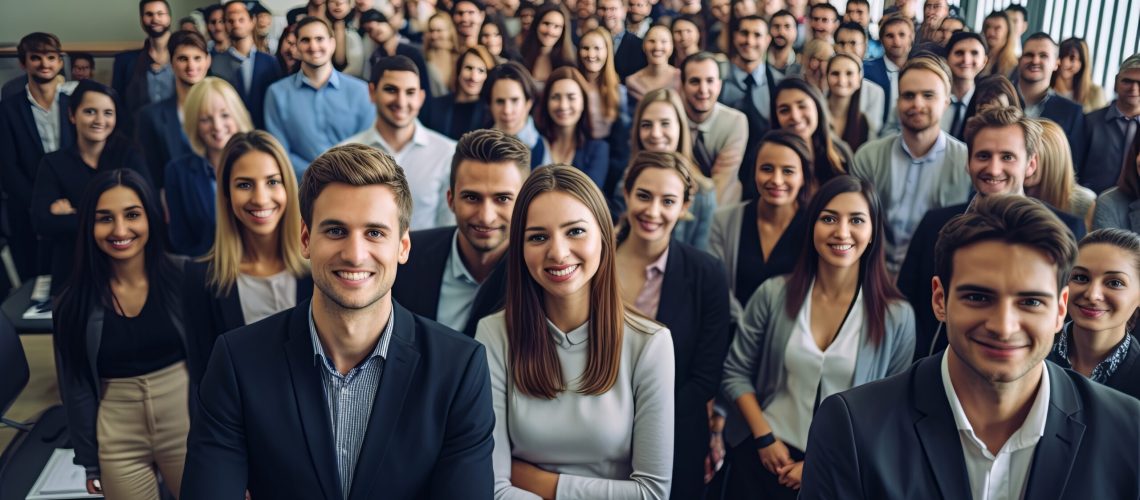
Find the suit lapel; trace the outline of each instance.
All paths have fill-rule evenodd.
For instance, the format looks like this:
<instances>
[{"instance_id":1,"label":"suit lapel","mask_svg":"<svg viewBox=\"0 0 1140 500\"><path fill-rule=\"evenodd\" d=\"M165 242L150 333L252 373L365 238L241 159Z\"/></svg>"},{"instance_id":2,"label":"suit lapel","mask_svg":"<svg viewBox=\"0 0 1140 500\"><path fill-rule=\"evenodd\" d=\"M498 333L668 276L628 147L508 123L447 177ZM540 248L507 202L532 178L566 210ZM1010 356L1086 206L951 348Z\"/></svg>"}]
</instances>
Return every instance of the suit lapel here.
<instances>
[{"instance_id":1,"label":"suit lapel","mask_svg":"<svg viewBox=\"0 0 1140 500\"><path fill-rule=\"evenodd\" d=\"M416 331L415 320L411 313L393 301L394 317L393 337L390 343L371 413L354 474L349 499L373 498L372 490L387 458L396 455L395 451L389 454L391 437L397 430L402 412L402 407L417 368L420 355L415 340Z\"/></svg>"},{"instance_id":2,"label":"suit lapel","mask_svg":"<svg viewBox=\"0 0 1140 500\"><path fill-rule=\"evenodd\" d=\"M1073 382L1063 373L1062 369L1050 363L1045 363L1047 376L1050 376L1050 403L1044 433L1037 444L1029 474L1025 498L1057 497L1064 493L1086 426L1077 418L1081 408Z\"/></svg>"},{"instance_id":3,"label":"suit lapel","mask_svg":"<svg viewBox=\"0 0 1140 500\"><path fill-rule=\"evenodd\" d=\"M42 142L30 107L32 104L27 101L26 93L19 97L25 100L24 105L17 106L25 129L33 140L33 146L42 156L44 153ZM31 165L32 171L29 171L30 177L34 179L35 169L38 165ZM61 123L62 128L65 123Z\"/></svg>"},{"instance_id":4,"label":"suit lapel","mask_svg":"<svg viewBox=\"0 0 1140 500\"><path fill-rule=\"evenodd\" d=\"M69 104L70 96L59 91L60 92L58 104L59 124L59 149L65 149L71 147L75 142L75 128L70 124L69 109Z\"/></svg>"},{"instance_id":5,"label":"suit lapel","mask_svg":"<svg viewBox=\"0 0 1140 500\"><path fill-rule=\"evenodd\" d=\"M285 344L294 394L301 420L302 430L319 483L326 499L336 499L343 498L340 491L339 473L336 468L336 463L328 406L324 396L319 367L314 365L314 352L309 331L309 300L294 307L289 323L289 339Z\"/></svg>"},{"instance_id":6,"label":"suit lapel","mask_svg":"<svg viewBox=\"0 0 1140 500\"><path fill-rule=\"evenodd\" d=\"M235 284L231 292L227 296L218 298L218 306L220 310L222 322L222 326L225 332L245 325L244 315L241 308L239 287Z\"/></svg>"},{"instance_id":7,"label":"suit lapel","mask_svg":"<svg viewBox=\"0 0 1140 500\"><path fill-rule=\"evenodd\" d=\"M683 272L683 257L681 248L677 245L670 245L670 253L666 261L665 272L661 287L658 309L655 320L666 325L680 325L679 316L685 312L689 311L693 304L684 304L688 290L686 286L687 277ZM684 332L673 332L674 337Z\"/></svg>"},{"instance_id":8,"label":"suit lapel","mask_svg":"<svg viewBox=\"0 0 1140 500\"><path fill-rule=\"evenodd\" d=\"M913 397L918 414L915 420L915 429L943 499L950 499L970 498L969 482L957 427L944 391L938 389L942 388L941 371L941 357L929 357L916 370L912 384Z\"/></svg>"}]
</instances>

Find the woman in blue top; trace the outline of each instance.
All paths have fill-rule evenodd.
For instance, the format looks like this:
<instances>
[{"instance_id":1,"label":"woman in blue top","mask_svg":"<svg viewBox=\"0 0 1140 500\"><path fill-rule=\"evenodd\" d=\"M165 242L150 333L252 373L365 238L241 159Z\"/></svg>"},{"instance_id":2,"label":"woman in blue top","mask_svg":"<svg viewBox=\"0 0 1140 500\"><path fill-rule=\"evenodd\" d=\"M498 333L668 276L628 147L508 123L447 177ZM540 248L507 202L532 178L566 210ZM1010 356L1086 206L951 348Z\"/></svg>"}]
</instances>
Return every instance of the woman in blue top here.
<instances>
[{"instance_id":1,"label":"woman in blue top","mask_svg":"<svg viewBox=\"0 0 1140 500\"><path fill-rule=\"evenodd\" d=\"M571 164L581 170L602 189L609 166L609 146L604 140L592 139L590 110L587 105L587 84L581 73L572 67L564 66L553 71L547 80L536 125L549 145L551 157L554 163Z\"/></svg>"},{"instance_id":2,"label":"woman in blue top","mask_svg":"<svg viewBox=\"0 0 1140 500\"><path fill-rule=\"evenodd\" d=\"M163 194L170 223L170 241L173 253L195 257L205 254L213 243L215 228L215 207L216 171L221 159L223 150L230 137L239 132L247 132L253 129L250 116L234 88L223 79L208 76L190 89L183 107L183 127L193 153L172 160L165 168Z\"/></svg>"}]
</instances>

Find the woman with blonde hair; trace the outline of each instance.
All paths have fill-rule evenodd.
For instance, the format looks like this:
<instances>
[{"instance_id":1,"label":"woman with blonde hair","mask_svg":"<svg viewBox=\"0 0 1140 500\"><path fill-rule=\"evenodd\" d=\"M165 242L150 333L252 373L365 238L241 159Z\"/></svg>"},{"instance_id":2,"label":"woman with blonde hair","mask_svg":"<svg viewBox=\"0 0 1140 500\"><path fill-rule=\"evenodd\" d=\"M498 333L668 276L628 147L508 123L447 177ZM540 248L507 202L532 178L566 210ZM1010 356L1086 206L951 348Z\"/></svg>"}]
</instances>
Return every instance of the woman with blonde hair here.
<instances>
[{"instance_id":1,"label":"woman with blonde hair","mask_svg":"<svg viewBox=\"0 0 1140 500\"><path fill-rule=\"evenodd\" d=\"M710 227L716 207L716 191L713 181L696 167L693 158L692 135L682 99L674 89L658 89L648 92L638 105L633 120L634 129L631 140L631 158L643 151L681 153L693 169L691 173L693 178L690 210L683 214L674 231L677 240L703 250L708 248ZM624 202L618 208L624 213ZM615 193L618 198L622 198L622 193Z\"/></svg>"},{"instance_id":2,"label":"woman with blonde hair","mask_svg":"<svg viewBox=\"0 0 1140 500\"><path fill-rule=\"evenodd\" d=\"M1070 213L1085 221L1085 227L1091 227L1096 197L1093 191L1076 183L1074 173L1074 165L1067 138L1063 129L1053 121L1046 119L1037 119L1043 130L1036 171L1030 176L1026 177L1024 185L1026 195L1037 199L1062 211Z\"/></svg>"},{"instance_id":3,"label":"woman with blonde hair","mask_svg":"<svg viewBox=\"0 0 1140 500\"><path fill-rule=\"evenodd\" d=\"M1014 35L1009 18L1005 12L1000 10L992 12L986 16L983 25L983 34L989 48L988 61L981 74L990 75L1001 75L1011 79L1017 69L1018 59L1016 53L1015 33Z\"/></svg>"},{"instance_id":4,"label":"woman with blonde hair","mask_svg":"<svg viewBox=\"0 0 1140 500\"><path fill-rule=\"evenodd\" d=\"M1060 61L1058 69L1053 75L1052 88L1057 94L1070 99L1082 105L1085 113L1102 108L1107 104L1103 89L1099 86L1092 82L1091 75L1092 71L1087 42L1083 38L1072 37L1061 42L1059 50Z\"/></svg>"},{"instance_id":5,"label":"woman with blonde hair","mask_svg":"<svg viewBox=\"0 0 1140 500\"><path fill-rule=\"evenodd\" d=\"M629 139L631 119L629 110L627 89L621 82L615 68L613 37L605 27L597 27L585 32L579 40L578 51L578 68L587 81L587 105L589 109L592 138L606 140L610 150L607 176L602 186L603 193L615 193L630 156ZM614 214L618 214L616 200L611 197L611 208Z\"/></svg>"},{"instance_id":6,"label":"woman with blonde hair","mask_svg":"<svg viewBox=\"0 0 1140 500\"><path fill-rule=\"evenodd\" d=\"M826 94L828 89L827 74L827 66L835 52L831 44L823 40L817 39L811 39L804 44L801 54L801 65L804 79L822 94Z\"/></svg>"},{"instance_id":7,"label":"woman with blonde hair","mask_svg":"<svg viewBox=\"0 0 1140 500\"><path fill-rule=\"evenodd\" d=\"M206 77L188 92L183 108L183 129L193 152L173 160L165 166L163 194L170 223L170 240L173 253L195 257L205 254L211 247L214 235L216 174L221 162L224 147L231 137L238 132L247 132L253 129L249 114L234 88L224 80L214 77Z\"/></svg>"},{"instance_id":8,"label":"woman with blonde hair","mask_svg":"<svg viewBox=\"0 0 1140 500\"><path fill-rule=\"evenodd\" d=\"M445 12L437 12L428 19L428 29L423 38L423 53L427 64L432 96L442 96L452 91L453 73L459 55L458 48L458 35L450 15Z\"/></svg>"}]
</instances>

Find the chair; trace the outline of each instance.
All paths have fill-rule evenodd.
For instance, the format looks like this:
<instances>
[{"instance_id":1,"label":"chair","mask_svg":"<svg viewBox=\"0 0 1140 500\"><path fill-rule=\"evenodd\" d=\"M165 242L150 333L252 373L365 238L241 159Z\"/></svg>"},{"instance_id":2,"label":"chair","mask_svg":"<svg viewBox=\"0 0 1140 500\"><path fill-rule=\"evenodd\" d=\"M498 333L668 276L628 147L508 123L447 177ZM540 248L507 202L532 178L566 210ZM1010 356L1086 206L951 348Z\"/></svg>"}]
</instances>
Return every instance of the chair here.
<instances>
[{"instance_id":1,"label":"chair","mask_svg":"<svg viewBox=\"0 0 1140 500\"><path fill-rule=\"evenodd\" d=\"M0 424L12 427L22 431L27 432L31 430L31 424L13 421L4 416L29 381L30 373L25 353L18 334L10 321L4 315L0 315L0 371L0 415Z\"/></svg>"}]
</instances>

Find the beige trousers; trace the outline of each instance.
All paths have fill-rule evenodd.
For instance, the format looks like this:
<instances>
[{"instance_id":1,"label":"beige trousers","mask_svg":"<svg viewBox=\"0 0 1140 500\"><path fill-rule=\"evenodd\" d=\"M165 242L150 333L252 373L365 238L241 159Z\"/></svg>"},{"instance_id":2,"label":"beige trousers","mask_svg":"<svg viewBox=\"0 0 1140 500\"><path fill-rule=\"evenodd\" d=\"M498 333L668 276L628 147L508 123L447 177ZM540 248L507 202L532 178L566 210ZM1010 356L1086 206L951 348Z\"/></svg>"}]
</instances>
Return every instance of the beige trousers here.
<instances>
[{"instance_id":1,"label":"beige trousers","mask_svg":"<svg viewBox=\"0 0 1140 500\"><path fill-rule=\"evenodd\" d=\"M158 500L160 496L156 471L161 473L166 485L175 496L179 494L186 453L186 444L189 426L188 391L188 371L183 361L139 377L103 379L103 396L99 406L96 427L101 478L104 495L109 500Z\"/></svg>"}]
</instances>

